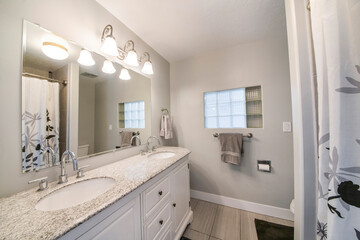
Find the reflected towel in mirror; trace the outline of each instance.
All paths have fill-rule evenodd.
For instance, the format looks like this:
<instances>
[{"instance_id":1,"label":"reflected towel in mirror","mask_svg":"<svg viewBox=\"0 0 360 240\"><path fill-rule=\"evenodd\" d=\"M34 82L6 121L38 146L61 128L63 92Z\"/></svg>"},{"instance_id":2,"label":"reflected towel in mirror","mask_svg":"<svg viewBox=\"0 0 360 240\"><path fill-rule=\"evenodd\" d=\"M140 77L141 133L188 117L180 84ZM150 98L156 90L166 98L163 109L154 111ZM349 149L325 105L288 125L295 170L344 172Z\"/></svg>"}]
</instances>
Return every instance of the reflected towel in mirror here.
<instances>
[{"instance_id":1,"label":"reflected towel in mirror","mask_svg":"<svg viewBox=\"0 0 360 240\"><path fill-rule=\"evenodd\" d=\"M127 131L123 131L120 133L121 137L121 147L126 147L132 145L130 141L131 141L131 139L134 134L134 133L130 131L126 132Z\"/></svg>"}]
</instances>

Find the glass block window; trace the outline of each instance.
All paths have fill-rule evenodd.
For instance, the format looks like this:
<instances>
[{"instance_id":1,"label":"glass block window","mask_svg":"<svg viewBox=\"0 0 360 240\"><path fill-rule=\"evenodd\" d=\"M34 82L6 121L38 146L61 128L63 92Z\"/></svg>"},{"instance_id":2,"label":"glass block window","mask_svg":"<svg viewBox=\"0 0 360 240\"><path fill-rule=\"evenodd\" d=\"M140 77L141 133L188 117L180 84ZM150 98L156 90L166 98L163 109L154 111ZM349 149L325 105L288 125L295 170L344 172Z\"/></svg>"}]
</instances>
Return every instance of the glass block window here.
<instances>
[{"instance_id":1,"label":"glass block window","mask_svg":"<svg viewBox=\"0 0 360 240\"><path fill-rule=\"evenodd\" d=\"M119 128L145 128L145 105L144 101L137 101L135 102L131 102L119 103L118 107L119 111Z\"/></svg>"},{"instance_id":2,"label":"glass block window","mask_svg":"<svg viewBox=\"0 0 360 240\"><path fill-rule=\"evenodd\" d=\"M261 90L261 86L246 88L240 88L228 90L204 93L204 106L205 124L205 128L258 128L262 127L262 113Z\"/></svg>"}]
</instances>

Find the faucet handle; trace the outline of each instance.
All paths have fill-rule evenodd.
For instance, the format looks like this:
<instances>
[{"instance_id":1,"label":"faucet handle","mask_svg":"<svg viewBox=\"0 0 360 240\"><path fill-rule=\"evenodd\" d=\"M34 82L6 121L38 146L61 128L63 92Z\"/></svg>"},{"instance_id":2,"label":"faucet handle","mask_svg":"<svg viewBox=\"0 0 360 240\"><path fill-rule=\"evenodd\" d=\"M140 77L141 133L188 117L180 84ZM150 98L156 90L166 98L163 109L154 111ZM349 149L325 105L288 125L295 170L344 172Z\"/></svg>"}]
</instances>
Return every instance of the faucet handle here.
<instances>
[{"instance_id":1,"label":"faucet handle","mask_svg":"<svg viewBox=\"0 0 360 240\"><path fill-rule=\"evenodd\" d=\"M44 178L40 178L28 181L28 184L33 184L31 183L39 182L39 187L38 191L40 191L44 190L48 188L48 184L47 179L49 177L42 177Z\"/></svg>"},{"instance_id":2,"label":"faucet handle","mask_svg":"<svg viewBox=\"0 0 360 240\"><path fill-rule=\"evenodd\" d=\"M84 169L90 166L91 165L84 165L86 166L79 167L77 173L77 178L85 177L84 176L83 169Z\"/></svg>"}]
</instances>

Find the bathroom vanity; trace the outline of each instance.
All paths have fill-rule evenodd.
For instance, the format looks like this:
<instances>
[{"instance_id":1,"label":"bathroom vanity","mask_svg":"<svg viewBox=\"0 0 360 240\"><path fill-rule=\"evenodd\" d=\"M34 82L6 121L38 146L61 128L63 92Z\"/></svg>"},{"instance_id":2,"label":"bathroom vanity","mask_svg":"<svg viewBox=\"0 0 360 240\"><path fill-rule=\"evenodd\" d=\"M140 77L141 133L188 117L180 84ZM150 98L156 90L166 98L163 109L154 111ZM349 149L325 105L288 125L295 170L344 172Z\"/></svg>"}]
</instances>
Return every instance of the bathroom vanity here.
<instances>
[{"instance_id":1,"label":"bathroom vanity","mask_svg":"<svg viewBox=\"0 0 360 240\"><path fill-rule=\"evenodd\" d=\"M188 160L189 150L176 147L160 147L155 152L142 155L138 155L86 172L83 178L70 177L68 183L64 184L50 183L48 189L39 192L36 188L0 200L0 239L7 239L144 239L179 239L186 227L192 220L192 212L190 206L189 165ZM113 186L107 191L92 199L77 205L55 210L50 207L48 211L45 206L39 207L41 201L58 192L66 191L77 184L103 178L115 180ZM72 199L64 199L58 203L59 209L62 205L71 204ZM86 188L92 186L82 185Z\"/></svg>"}]
</instances>

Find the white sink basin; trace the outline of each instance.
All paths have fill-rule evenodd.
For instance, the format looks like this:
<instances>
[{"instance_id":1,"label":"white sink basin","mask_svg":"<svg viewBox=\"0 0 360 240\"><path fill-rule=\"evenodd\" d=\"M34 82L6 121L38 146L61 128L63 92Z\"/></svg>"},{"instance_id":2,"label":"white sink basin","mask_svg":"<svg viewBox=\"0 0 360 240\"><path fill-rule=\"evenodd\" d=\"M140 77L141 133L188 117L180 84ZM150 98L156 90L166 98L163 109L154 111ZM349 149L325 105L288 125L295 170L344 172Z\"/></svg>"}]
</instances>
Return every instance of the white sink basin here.
<instances>
[{"instance_id":1,"label":"white sink basin","mask_svg":"<svg viewBox=\"0 0 360 240\"><path fill-rule=\"evenodd\" d=\"M163 151L165 152L159 152L150 154L148 157L150 159L162 159L169 158L175 156L175 153L167 151Z\"/></svg>"},{"instance_id":2,"label":"white sink basin","mask_svg":"<svg viewBox=\"0 0 360 240\"><path fill-rule=\"evenodd\" d=\"M111 178L105 177L100 178L95 178L82 181L66 186L55 191L51 193L43 198L36 204L35 209L43 211L52 211L69 208L85 202L89 201L106 192L115 185L115 180Z\"/></svg>"}]
</instances>

